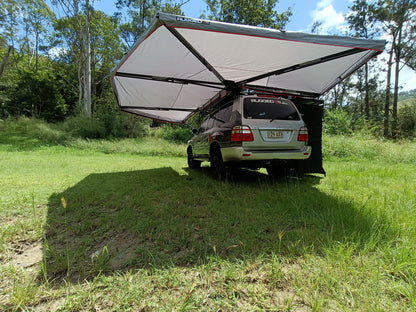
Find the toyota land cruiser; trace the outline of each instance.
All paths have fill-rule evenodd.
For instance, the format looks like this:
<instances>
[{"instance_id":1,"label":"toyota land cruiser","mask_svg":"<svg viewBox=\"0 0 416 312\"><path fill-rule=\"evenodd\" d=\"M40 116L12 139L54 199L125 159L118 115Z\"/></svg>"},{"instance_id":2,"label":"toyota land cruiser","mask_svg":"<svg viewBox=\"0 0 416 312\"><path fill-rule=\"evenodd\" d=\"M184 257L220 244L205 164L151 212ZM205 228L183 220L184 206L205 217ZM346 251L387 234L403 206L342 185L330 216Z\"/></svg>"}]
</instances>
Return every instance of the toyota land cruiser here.
<instances>
[{"instance_id":1,"label":"toyota land cruiser","mask_svg":"<svg viewBox=\"0 0 416 312\"><path fill-rule=\"evenodd\" d=\"M188 143L187 153L188 157L188 167L193 168L199 168L202 161L210 161L215 176L220 179L225 176L226 168L231 167L240 167L252 169L266 168L269 175L281 175L291 172L298 173L299 163L311 156L311 148L308 144L308 130L298 110L292 101L288 99L265 95L239 95L210 112L201 124L199 131L195 131L195 135Z\"/></svg>"}]
</instances>

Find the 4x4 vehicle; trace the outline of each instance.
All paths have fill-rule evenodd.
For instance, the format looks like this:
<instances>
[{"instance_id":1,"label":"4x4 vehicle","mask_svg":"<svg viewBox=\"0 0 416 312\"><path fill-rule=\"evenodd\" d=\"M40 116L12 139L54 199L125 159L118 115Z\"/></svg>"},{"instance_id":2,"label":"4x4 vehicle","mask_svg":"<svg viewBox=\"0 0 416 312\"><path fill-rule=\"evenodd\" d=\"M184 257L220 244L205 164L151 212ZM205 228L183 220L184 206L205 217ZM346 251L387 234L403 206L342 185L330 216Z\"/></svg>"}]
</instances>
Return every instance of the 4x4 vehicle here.
<instances>
[{"instance_id":1,"label":"4x4 vehicle","mask_svg":"<svg viewBox=\"0 0 416 312\"><path fill-rule=\"evenodd\" d=\"M298 173L299 163L311 156L311 148L308 144L308 131L300 113L292 101L279 97L260 95L239 95L232 100L220 105L206 116L196 134L188 143L187 153L188 157L188 167L193 168L199 168L202 161L210 161L213 171L217 178L224 178L227 167L239 167L253 169L266 168L270 175L279 175L291 172Z\"/></svg>"}]
</instances>

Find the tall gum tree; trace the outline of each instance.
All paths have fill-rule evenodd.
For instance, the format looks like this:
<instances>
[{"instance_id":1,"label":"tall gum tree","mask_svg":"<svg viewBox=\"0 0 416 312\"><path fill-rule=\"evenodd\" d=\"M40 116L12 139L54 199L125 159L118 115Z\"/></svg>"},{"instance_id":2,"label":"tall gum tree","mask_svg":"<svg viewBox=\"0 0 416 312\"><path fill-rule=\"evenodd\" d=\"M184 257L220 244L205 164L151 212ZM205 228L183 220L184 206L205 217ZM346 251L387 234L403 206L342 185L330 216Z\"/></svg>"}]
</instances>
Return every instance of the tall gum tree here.
<instances>
[{"instance_id":1,"label":"tall gum tree","mask_svg":"<svg viewBox=\"0 0 416 312\"><path fill-rule=\"evenodd\" d=\"M411 66L414 57L407 55L407 51L412 51L415 44L414 27L416 23L416 0L379 0L377 4L376 13L377 19L382 22L383 30L389 35L391 42L387 67L386 100L385 105L384 128L384 136L389 137L389 129L390 102L391 92L391 84L392 68L394 64L394 82L393 101L391 119L391 135L394 139L397 138L398 127L397 116L397 107L399 87L399 79L400 71L403 66Z\"/></svg>"},{"instance_id":2,"label":"tall gum tree","mask_svg":"<svg viewBox=\"0 0 416 312\"><path fill-rule=\"evenodd\" d=\"M109 85L109 73L114 64L114 62L122 57L123 53L120 42L121 35L119 21L116 17L109 16L103 12L94 10L92 6L92 1L89 3L88 18L86 8L79 2L73 1L69 1L66 5L64 16L56 20L54 27L55 29L55 41L57 50L62 52L60 58L75 68L78 83L76 87L78 96L79 109L87 116L94 112L94 106L97 101L101 100L105 93L105 88L112 89ZM90 107L86 107L89 103Z\"/></svg>"},{"instance_id":3,"label":"tall gum tree","mask_svg":"<svg viewBox=\"0 0 416 312\"><path fill-rule=\"evenodd\" d=\"M93 3L88 0L53 0L53 4L60 7L64 17L58 20L55 25L55 29L62 34L66 28L68 37L64 35L60 37L66 42L66 46L74 56L78 64L78 89L79 103L82 108L82 110L87 117L91 117L91 82L90 53L90 35L89 22L92 12Z\"/></svg>"},{"instance_id":4,"label":"tall gum tree","mask_svg":"<svg viewBox=\"0 0 416 312\"><path fill-rule=\"evenodd\" d=\"M349 9L350 10L347 16L347 20L349 25L350 30L353 31L353 35L362 38L370 39L375 37L379 32L375 26L376 22L375 11L375 3L364 0L355 0L352 5ZM370 94L369 85L369 64L365 62L364 69L364 81L362 91L364 91L364 106L362 110L366 118L366 119L370 119L370 105L369 92Z\"/></svg>"},{"instance_id":5,"label":"tall gum tree","mask_svg":"<svg viewBox=\"0 0 416 312\"><path fill-rule=\"evenodd\" d=\"M55 15L50 9L48 5L42 0L23 0L19 1L11 0L0 0L0 35L16 52L15 57L19 58L18 67L18 71L37 71L38 67L41 50L48 40L50 26ZM10 47L8 51L13 51ZM9 53L5 55L9 57Z\"/></svg>"}]
</instances>

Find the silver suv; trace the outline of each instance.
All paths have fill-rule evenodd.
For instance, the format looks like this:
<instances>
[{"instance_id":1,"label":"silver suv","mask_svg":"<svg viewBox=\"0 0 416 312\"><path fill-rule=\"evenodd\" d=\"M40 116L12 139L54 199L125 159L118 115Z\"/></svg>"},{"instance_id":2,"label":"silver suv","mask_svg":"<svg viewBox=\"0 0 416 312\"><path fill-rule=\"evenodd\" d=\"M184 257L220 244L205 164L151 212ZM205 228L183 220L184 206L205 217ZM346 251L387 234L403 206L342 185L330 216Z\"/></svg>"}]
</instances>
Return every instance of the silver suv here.
<instances>
[{"instance_id":1,"label":"silver suv","mask_svg":"<svg viewBox=\"0 0 416 312\"><path fill-rule=\"evenodd\" d=\"M188 167L193 168L199 168L202 161L210 161L215 176L220 179L225 177L227 167L243 167L253 169L266 168L269 175L281 175L293 172L299 174L300 163L311 156L311 148L308 144L308 131L300 113L292 101L274 96L258 95L240 95L212 109L202 123L199 130L194 132L196 134L188 143L187 153L188 157Z\"/></svg>"}]
</instances>

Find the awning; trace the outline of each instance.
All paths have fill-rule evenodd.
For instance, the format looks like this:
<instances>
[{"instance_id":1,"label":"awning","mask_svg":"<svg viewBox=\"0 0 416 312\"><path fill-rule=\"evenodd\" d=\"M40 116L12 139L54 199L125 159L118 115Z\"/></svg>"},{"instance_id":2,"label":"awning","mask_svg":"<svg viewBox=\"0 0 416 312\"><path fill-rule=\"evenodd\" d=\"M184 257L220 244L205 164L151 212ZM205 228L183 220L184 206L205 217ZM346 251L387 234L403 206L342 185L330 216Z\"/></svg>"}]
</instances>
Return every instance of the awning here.
<instances>
[{"instance_id":1,"label":"awning","mask_svg":"<svg viewBox=\"0 0 416 312\"><path fill-rule=\"evenodd\" d=\"M197 111L204 109L226 93L241 89L245 89L308 98L317 98L346 78L370 59L384 50L385 40L372 40L347 37L317 35L211 21L191 18L162 13L158 13L151 25L120 62L113 72L112 85L121 110L142 116L163 121L183 123Z\"/></svg>"}]
</instances>

